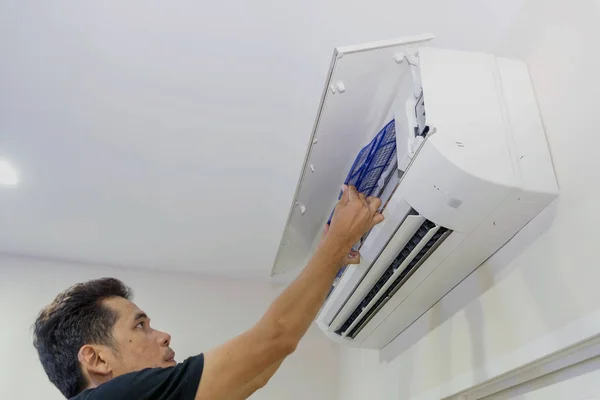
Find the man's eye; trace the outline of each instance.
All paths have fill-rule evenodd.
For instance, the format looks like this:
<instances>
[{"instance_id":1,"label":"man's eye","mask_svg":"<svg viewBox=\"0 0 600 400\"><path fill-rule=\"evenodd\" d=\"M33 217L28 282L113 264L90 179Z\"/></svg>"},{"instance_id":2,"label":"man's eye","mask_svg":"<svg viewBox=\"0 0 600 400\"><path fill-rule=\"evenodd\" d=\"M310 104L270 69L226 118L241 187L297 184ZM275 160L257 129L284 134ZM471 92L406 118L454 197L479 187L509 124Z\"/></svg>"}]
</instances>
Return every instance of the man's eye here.
<instances>
[{"instance_id":1,"label":"man's eye","mask_svg":"<svg viewBox=\"0 0 600 400\"><path fill-rule=\"evenodd\" d=\"M146 323L143 322L141 322L137 324L136 327L137 329L137 327L144 328L144 324Z\"/></svg>"}]
</instances>

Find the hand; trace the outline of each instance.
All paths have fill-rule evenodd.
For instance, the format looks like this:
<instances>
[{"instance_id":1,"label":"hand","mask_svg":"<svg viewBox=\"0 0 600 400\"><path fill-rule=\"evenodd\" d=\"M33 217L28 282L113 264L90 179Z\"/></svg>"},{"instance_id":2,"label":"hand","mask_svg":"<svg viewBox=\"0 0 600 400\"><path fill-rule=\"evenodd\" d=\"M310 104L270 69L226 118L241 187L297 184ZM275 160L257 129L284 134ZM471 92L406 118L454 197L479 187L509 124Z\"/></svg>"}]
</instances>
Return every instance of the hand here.
<instances>
[{"instance_id":1,"label":"hand","mask_svg":"<svg viewBox=\"0 0 600 400\"><path fill-rule=\"evenodd\" d=\"M342 196L335 208L331 223L327 233L326 241L334 241L339 245L350 249L356 243L371 229L376 225L382 222L385 217L377 211L381 205L381 199L371 196L367 198L364 194L358 192L354 186L344 186Z\"/></svg>"},{"instance_id":2,"label":"hand","mask_svg":"<svg viewBox=\"0 0 600 400\"><path fill-rule=\"evenodd\" d=\"M360 262L360 254L359 252L354 250L350 250L349 252L344 258L342 262L343 265L355 264L359 264ZM327 236L330 226L329 224L326 224L324 230L323 235L319 244L318 243L317 249L318 249L326 242Z\"/></svg>"}]
</instances>

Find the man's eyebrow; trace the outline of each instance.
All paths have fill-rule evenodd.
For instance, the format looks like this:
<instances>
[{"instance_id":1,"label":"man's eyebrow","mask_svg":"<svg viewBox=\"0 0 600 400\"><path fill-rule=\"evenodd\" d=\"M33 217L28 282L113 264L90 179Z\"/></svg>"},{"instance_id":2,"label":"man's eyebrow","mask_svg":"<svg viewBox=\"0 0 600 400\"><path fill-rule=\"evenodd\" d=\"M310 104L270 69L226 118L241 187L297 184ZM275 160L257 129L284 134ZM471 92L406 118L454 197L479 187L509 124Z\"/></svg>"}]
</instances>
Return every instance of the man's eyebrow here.
<instances>
[{"instance_id":1,"label":"man's eyebrow","mask_svg":"<svg viewBox=\"0 0 600 400\"><path fill-rule=\"evenodd\" d=\"M142 319L148 319L148 317L146 313L142 312L137 312L139 313L136 313L134 320L135 321Z\"/></svg>"}]
</instances>

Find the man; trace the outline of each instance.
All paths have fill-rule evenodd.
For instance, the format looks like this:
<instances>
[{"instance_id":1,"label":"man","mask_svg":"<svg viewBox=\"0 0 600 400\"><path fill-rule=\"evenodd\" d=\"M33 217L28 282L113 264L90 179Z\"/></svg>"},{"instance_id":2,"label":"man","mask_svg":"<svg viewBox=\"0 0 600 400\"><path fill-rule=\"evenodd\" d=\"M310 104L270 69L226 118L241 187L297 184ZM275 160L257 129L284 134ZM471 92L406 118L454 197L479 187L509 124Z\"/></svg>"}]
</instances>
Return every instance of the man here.
<instances>
[{"instance_id":1,"label":"man","mask_svg":"<svg viewBox=\"0 0 600 400\"><path fill-rule=\"evenodd\" d=\"M336 206L332 220L317 251L298 278L275 300L266 313L254 327L239 336L204 354L192 357L179 364L174 361L175 354L169 347L171 338L169 334L152 329L148 316L130 301L130 290L121 282L110 277L75 285L58 295L56 299L39 314L34 327L34 343L41 362L49 378L67 398L82 400L229 400L245 399L268 382L285 358L295 350L298 343L309 327L325 299L331 285L342 265L359 263L359 255L351 250L353 245L375 225L382 221L383 217L378 211L382 201L373 197L366 198L353 187L344 187L343 195Z\"/></svg>"}]
</instances>

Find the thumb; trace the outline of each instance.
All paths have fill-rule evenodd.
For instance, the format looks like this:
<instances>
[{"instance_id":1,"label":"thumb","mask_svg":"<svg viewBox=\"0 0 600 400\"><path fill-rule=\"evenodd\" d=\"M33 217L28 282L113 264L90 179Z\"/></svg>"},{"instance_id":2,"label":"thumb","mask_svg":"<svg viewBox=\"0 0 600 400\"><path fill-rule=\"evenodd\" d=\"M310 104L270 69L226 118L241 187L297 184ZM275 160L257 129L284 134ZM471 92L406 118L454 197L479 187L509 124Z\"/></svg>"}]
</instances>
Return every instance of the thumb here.
<instances>
[{"instance_id":1,"label":"thumb","mask_svg":"<svg viewBox=\"0 0 600 400\"><path fill-rule=\"evenodd\" d=\"M344 184L343 186L342 184L342 195L338 203L339 204L344 205L348 203L349 201L349 193L348 186Z\"/></svg>"},{"instance_id":2,"label":"thumb","mask_svg":"<svg viewBox=\"0 0 600 400\"><path fill-rule=\"evenodd\" d=\"M359 251L352 250L346 257L345 260L345 264L360 264L361 258Z\"/></svg>"},{"instance_id":3,"label":"thumb","mask_svg":"<svg viewBox=\"0 0 600 400\"><path fill-rule=\"evenodd\" d=\"M371 225L371 229L372 228L380 223L384 221L384 217L381 213L377 212L378 213L375 213L372 219Z\"/></svg>"}]
</instances>

